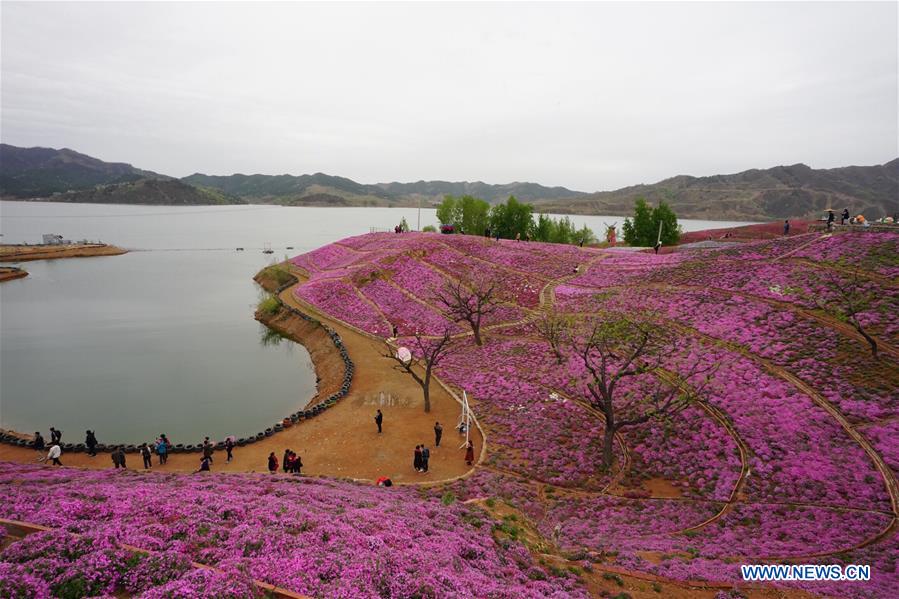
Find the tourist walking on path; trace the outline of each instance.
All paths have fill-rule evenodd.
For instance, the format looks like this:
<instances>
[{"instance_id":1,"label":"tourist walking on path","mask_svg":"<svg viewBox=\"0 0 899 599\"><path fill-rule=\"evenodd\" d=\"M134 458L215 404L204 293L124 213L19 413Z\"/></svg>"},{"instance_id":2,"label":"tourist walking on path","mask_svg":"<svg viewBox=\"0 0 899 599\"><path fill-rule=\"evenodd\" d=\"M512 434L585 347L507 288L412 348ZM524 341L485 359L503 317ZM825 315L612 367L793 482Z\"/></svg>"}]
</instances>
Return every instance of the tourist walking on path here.
<instances>
[{"instance_id":1,"label":"tourist walking on path","mask_svg":"<svg viewBox=\"0 0 899 599\"><path fill-rule=\"evenodd\" d=\"M293 455L292 472L296 474L301 474L301 470L303 466L302 459L298 454L294 453Z\"/></svg>"},{"instance_id":2,"label":"tourist walking on path","mask_svg":"<svg viewBox=\"0 0 899 599\"><path fill-rule=\"evenodd\" d=\"M150 447L148 443L145 443L141 448L141 454L143 461L144 469L149 469L152 467L152 463L151 459L152 455Z\"/></svg>"},{"instance_id":3,"label":"tourist walking on path","mask_svg":"<svg viewBox=\"0 0 899 599\"><path fill-rule=\"evenodd\" d=\"M440 447L440 442L442 437L443 429L442 425L438 422L436 422L434 427L435 439L435 447Z\"/></svg>"},{"instance_id":4,"label":"tourist walking on path","mask_svg":"<svg viewBox=\"0 0 899 599\"><path fill-rule=\"evenodd\" d=\"M115 469L126 468L126 463L125 454L121 445L112 452L111 457L112 461L114 465Z\"/></svg>"},{"instance_id":5,"label":"tourist walking on path","mask_svg":"<svg viewBox=\"0 0 899 599\"><path fill-rule=\"evenodd\" d=\"M61 442L61 438L62 432L58 430L51 426L50 428L51 438L51 444L58 444Z\"/></svg>"},{"instance_id":6,"label":"tourist walking on path","mask_svg":"<svg viewBox=\"0 0 899 599\"><path fill-rule=\"evenodd\" d=\"M63 466L59 459L61 455L61 447L57 444L53 444L50 449L46 459L52 460L52 465Z\"/></svg>"},{"instance_id":7,"label":"tourist walking on path","mask_svg":"<svg viewBox=\"0 0 899 599\"><path fill-rule=\"evenodd\" d=\"M421 457L422 472L428 472L429 466L429 461L430 453L428 448L424 444L421 447L422 459Z\"/></svg>"},{"instance_id":8,"label":"tourist walking on path","mask_svg":"<svg viewBox=\"0 0 899 599\"><path fill-rule=\"evenodd\" d=\"M228 437L225 442L225 448L227 453L227 457L226 462L229 463L232 461L233 457L232 452L233 452L234 444L232 437Z\"/></svg>"},{"instance_id":9,"label":"tourist walking on path","mask_svg":"<svg viewBox=\"0 0 899 599\"><path fill-rule=\"evenodd\" d=\"M378 409L374 418L378 428L378 434L382 433L382 429L383 415L380 409Z\"/></svg>"},{"instance_id":10,"label":"tourist walking on path","mask_svg":"<svg viewBox=\"0 0 899 599\"><path fill-rule=\"evenodd\" d=\"M98 444L94 431L88 430L86 432L85 445L88 450L88 455L91 457L96 457L96 447Z\"/></svg>"},{"instance_id":11,"label":"tourist walking on path","mask_svg":"<svg viewBox=\"0 0 899 599\"><path fill-rule=\"evenodd\" d=\"M467 465L471 466L474 461L474 447L473 442L469 439L466 451L465 458Z\"/></svg>"},{"instance_id":12,"label":"tourist walking on path","mask_svg":"<svg viewBox=\"0 0 899 599\"><path fill-rule=\"evenodd\" d=\"M790 229L790 224L788 219L787 218L784 222L783 231L784 236L788 236Z\"/></svg>"},{"instance_id":13,"label":"tourist walking on path","mask_svg":"<svg viewBox=\"0 0 899 599\"><path fill-rule=\"evenodd\" d=\"M209 460L210 463L213 462L213 454L214 448L209 439L209 437L205 437L203 445L203 457Z\"/></svg>"},{"instance_id":14,"label":"tourist walking on path","mask_svg":"<svg viewBox=\"0 0 899 599\"><path fill-rule=\"evenodd\" d=\"M828 209L827 222L827 231L832 231L834 225L835 217L834 213L832 209Z\"/></svg>"},{"instance_id":15,"label":"tourist walking on path","mask_svg":"<svg viewBox=\"0 0 899 599\"><path fill-rule=\"evenodd\" d=\"M45 441L40 432L35 432L33 446L39 455L38 460L42 462L46 460L43 454L46 448Z\"/></svg>"},{"instance_id":16,"label":"tourist walking on path","mask_svg":"<svg viewBox=\"0 0 899 599\"><path fill-rule=\"evenodd\" d=\"M206 472L210 471L211 460L212 459L204 455L201 459L200 466L196 473L202 472L206 471Z\"/></svg>"},{"instance_id":17,"label":"tourist walking on path","mask_svg":"<svg viewBox=\"0 0 899 599\"><path fill-rule=\"evenodd\" d=\"M422 472L422 451L420 445L416 445L414 452L414 456L413 463L414 469L418 472Z\"/></svg>"},{"instance_id":18,"label":"tourist walking on path","mask_svg":"<svg viewBox=\"0 0 899 599\"><path fill-rule=\"evenodd\" d=\"M274 453L275 452L271 452L268 458L268 469L271 474L273 474L277 471L278 467L278 460Z\"/></svg>"},{"instance_id":19,"label":"tourist walking on path","mask_svg":"<svg viewBox=\"0 0 899 599\"><path fill-rule=\"evenodd\" d=\"M156 452L158 456L159 464L162 465L167 462L168 450L168 446L162 435L156 444Z\"/></svg>"},{"instance_id":20,"label":"tourist walking on path","mask_svg":"<svg viewBox=\"0 0 899 599\"><path fill-rule=\"evenodd\" d=\"M846 221L850 219L850 214L848 210L848 208L844 208L844 209L841 215L841 225L845 225Z\"/></svg>"},{"instance_id":21,"label":"tourist walking on path","mask_svg":"<svg viewBox=\"0 0 899 599\"><path fill-rule=\"evenodd\" d=\"M290 449L286 449L283 456L282 461L282 466L283 472L287 473L289 469L289 465L290 459L292 452Z\"/></svg>"}]
</instances>

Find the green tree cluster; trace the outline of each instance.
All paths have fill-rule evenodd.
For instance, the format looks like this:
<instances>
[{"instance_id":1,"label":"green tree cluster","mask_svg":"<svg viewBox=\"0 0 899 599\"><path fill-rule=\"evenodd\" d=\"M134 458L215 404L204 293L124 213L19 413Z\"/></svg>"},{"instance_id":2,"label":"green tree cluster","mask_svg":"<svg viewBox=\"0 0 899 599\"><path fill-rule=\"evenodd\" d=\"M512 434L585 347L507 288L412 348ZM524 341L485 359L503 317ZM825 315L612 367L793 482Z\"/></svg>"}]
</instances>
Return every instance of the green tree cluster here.
<instances>
[{"instance_id":1,"label":"green tree cluster","mask_svg":"<svg viewBox=\"0 0 899 599\"><path fill-rule=\"evenodd\" d=\"M456 231L471 234L481 235L489 225L489 218L490 206L486 201L467 195L460 198L447 195L437 209L437 216L440 223L453 225Z\"/></svg>"},{"instance_id":2,"label":"green tree cluster","mask_svg":"<svg viewBox=\"0 0 899 599\"><path fill-rule=\"evenodd\" d=\"M518 201L513 195L506 202L490 207L487 202L470 196L456 197L446 196L437 209L437 217L441 224L452 224L458 232L481 235L489 228L491 235L507 239L521 238L544 242L572 244L591 244L596 240L592 231L585 225L578 230L567 216L557 220L540 213L535 221L532 205Z\"/></svg>"},{"instance_id":3,"label":"green tree cluster","mask_svg":"<svg viewBox=\"0 0 899 599\"><path fill-rule=\"evenodd\" d=\"M594 243L596 239L591 229L584 225L581 229L577 229L567 215L557 220L544 214L540 214L533 225L532 230L532 238L537 241L579 245Z\"/></svg>"},{"instance_id":4,"label":"green tree cluster","mask_svg":"<svg viewBox=\"0 0 899 599\"><path fill-rule=\"evenodd\" d=\"M678 224L676 215L670 207L662 200L656 208L651 207L642 197L636 200L633 220L625 219L623 226L624 239L630 246L645 246L650 247L655 246L658 239L660 223L661 223L661 244L666 245L673 245L677 243L681 234L681 228Z\"/></svg>"}]
</instances>

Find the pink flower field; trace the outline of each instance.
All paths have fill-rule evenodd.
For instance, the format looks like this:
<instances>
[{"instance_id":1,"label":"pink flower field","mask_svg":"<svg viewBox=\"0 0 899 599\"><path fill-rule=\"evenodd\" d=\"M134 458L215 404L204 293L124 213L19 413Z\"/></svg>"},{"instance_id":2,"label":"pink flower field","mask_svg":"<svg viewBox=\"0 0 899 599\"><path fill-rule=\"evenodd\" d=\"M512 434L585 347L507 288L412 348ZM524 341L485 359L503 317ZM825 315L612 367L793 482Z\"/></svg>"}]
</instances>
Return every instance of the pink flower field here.
<instances>
[{"instance_id":1,"label":"pink flower field","mask_svg":"<svg viewBox=\"0 0 899 599\"><path fill-rule=\"evenodd\" d=\"M780 588L836 597L889 599L899 587L899 279L899 234L858 231L832 235L806 234L715 250L691 250L662 255L436 234L370 234L349 238L291 260L307 277L291 293L312 310L383 340L397 327L403 344L411 336L452 334L450 351L434 371L452 390L467 392L486 437L487 455L470 476L430 488L385 488L327 479L272 479L249 475L184 476L95 473L0 464L0 517L57 528L43 544L12 543L0 557L0 596L59 596L58 589L80 576L95 595L125 592L150 598L233 583L235 596L253 596L253 578L317 597L589 597L584 575L608 568L658 576L670 581L705 581L724 590L742 586L740 563L871 564L870 582L776 582ZM667 418L644 421L621 429L614 439L612 468L602 468L605 418L591 401L589 372L576 349L586 333L576 327L555 352L536 325L549 312L573 320L598 314L651 315L654 325L675 335L676 342L656 367L621 380L618 394L644 398L662 379L699 391L700 400ZM448 282L466 284L485 279L496 285L497 310L482 326L483 345L476 345L467 322L453 322L436 299ZM827 280L851 284L870 299L857 314L860 327L879 344L877 359L855 326L834 308L842 300ZM140 563L129 568L119 543L154 551L163 576L149 583ZM535 554L551 552L571 562L570 570L549 567ZM185 559L217 567L233 577L188 570ZM48 544L72 547L67 561L41 551ZM115 564L102 572L97 560ZM533 532L519 536L517 525Z\"/></svg>"}]
</instances>

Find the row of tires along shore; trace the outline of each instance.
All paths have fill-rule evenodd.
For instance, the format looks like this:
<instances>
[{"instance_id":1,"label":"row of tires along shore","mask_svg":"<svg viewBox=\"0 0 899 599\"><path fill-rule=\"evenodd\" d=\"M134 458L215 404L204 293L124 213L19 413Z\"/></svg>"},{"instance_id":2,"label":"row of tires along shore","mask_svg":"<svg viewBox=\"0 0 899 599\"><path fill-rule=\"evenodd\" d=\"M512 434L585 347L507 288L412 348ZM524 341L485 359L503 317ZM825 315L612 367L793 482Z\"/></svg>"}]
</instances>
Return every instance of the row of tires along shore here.
<instances>
[{"instance_id":1,"label":"row of tires along shore","mask_svg":"<svg viewBox=\"0 0 899 599\"><path fill-rule=\"evenodd\" d=\"M245 446L262 440L296 423L313 418L331 407L348 394L354 375L354 365L338 333L326 325L295 308L286 305L278 298L282 308L298 317L322 327L329 336L340 354L345 368L342 384L339 390L310 408L290 414L281 422L255 435L238 439L234 442L238 446ZM34 441L9 433L1 433L0 442L22 447L33 447ZM122 446L127 453L139 453L141 445L127 444L101 444L96 445L96 450L102 452ZM203 448L202 444L175 444L170 448L170 453L183 453L200 452ZM87 447L83 444L63 443L60 448L65 452L72 453L87 452ZM284 290L297 282L295 278L276 289L275 298ZM224 441L215 443L215 450L224 450Z\"/></svg>"}]
</instances>

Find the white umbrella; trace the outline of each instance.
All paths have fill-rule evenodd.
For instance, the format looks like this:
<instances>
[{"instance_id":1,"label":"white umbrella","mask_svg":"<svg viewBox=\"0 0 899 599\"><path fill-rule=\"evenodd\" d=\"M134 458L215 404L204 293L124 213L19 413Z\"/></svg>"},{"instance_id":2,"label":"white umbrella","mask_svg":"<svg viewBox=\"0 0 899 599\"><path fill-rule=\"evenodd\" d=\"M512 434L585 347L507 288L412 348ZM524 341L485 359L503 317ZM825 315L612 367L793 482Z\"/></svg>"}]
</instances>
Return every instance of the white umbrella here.
<instances>
[{"instance_id":1,"label":"white umbrella","mask_svg":"<svg viewBox=\"0 0 899 599\"><path fill-rule=\"evenodd\" d=\"M402 362L408 364L412 359L412 354L410 350L405 347L400 347L396 353L396 357Z\"/></svg>"}]
</instances>

